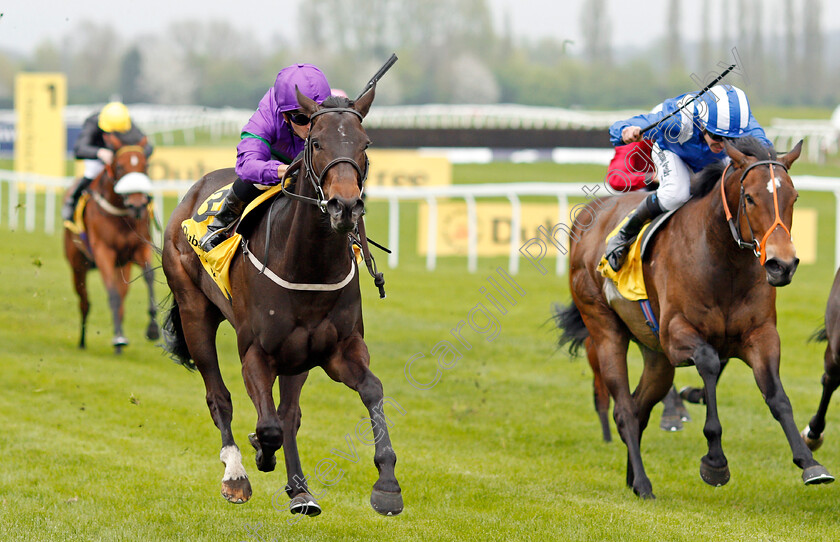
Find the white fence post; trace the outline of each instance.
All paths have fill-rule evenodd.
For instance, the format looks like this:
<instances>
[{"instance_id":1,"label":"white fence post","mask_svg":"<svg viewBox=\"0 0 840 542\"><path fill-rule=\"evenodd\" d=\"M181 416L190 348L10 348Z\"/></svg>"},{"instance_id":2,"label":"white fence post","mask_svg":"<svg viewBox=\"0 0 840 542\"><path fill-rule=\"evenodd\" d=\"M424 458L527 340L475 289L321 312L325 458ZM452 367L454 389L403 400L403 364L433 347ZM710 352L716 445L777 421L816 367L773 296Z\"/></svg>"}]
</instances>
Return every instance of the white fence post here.
<instances>
[{"instance_id":1,"label":"white fence post","mask_svg":"<svg viewBox=\"0 0 840 542\"><path fill-rule=\"evenodd\" d=\"M13 175L9 183L8 225L11 230L16 230L19 224L17 211L18 201L18 181L17 176Z\"/></svg>"},{"instance_id":2,"label":"white fence post","mask_svg":"<svg viewBox=\"0 0 840 542\"><path fill-rule=\"evenodd\" d=\"M565 194L558 196L558 212L557 223L562 223L569 215L568 202L568 198ZM558 250L556 258L556 275L560 276L566 271L567 265L567 256Z\"/></svg>"},{"instance_id":3,"label":"white fence post","mask_svg":"<svg viewBox=\"0 0 840 542\"><path fill-rule=\"evenodd\" d=\"M468 233L468 246L467 248L468 270L471 274L477 271L478 243L478 236L477 211L475 197L471 195L466 195L465 199L467 211Z\"/></svg>"},{"instance_id":4,"label":"white fence post","mask_svg":"<svg viewBox=\"0 0 840 542\"><path fill-rule=\"evenodd\" d=\"M514 193L509 193L508 198L512 205L511 214L511 236L509 270L510 274L514 275L518 274L519 266L519 249L521 246L521 207L519 199Z\"/></svg>"},{"instance_id":5,"label":"white fence post","mask_svg":"<svg viewBox=\"0 0 840 542\"><path fill-rule=\"evenodd\" d=\"M426 268L430 271L434 271L436 264L436 251L437 229L437 200L433 195L426 198L428 211L427 238L427 249Z\"/></svg>"},{"instance_id":6,"label":"white fence post","mask_svg":"<svg viewBox=\"0 0 840 542\"><path fill-rule=\"evenodd\" d=\"M399 260L399 224L400 220L399 211L399 199L392 196L389 200L389 232L388 236L391 253L388 256L388 263L390 268L396 268Z\"/></svg>"}]
</instances>

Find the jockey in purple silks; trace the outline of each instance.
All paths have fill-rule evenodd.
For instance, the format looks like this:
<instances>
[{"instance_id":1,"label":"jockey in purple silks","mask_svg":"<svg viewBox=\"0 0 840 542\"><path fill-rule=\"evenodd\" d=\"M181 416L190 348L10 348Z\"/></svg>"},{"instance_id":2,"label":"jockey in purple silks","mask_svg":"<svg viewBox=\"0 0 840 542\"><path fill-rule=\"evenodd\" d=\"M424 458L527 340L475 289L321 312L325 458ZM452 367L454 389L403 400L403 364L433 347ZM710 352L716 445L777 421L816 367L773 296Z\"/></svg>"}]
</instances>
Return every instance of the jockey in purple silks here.
<instances>
[{"instance_id":1,"label":"jockey in purple silks","mask_svg":"<svg viewBox=\"0 0 840 542\"><path fill-rule=\"evenodd\" d=\"M225 240L224 234L241 215L248 203L252 201L264 190L279 183L288 166L303 149L309 130L310 119L299 111L295 89L320 104L331 95L330 85L320 69L310 64L296 64L280 70L274 84L261 100L257 109L243 129L237 151L236 171L238 178L234 181L213 221L200 241L201 247L207 252Z\"/></svg>"}]
</instances>

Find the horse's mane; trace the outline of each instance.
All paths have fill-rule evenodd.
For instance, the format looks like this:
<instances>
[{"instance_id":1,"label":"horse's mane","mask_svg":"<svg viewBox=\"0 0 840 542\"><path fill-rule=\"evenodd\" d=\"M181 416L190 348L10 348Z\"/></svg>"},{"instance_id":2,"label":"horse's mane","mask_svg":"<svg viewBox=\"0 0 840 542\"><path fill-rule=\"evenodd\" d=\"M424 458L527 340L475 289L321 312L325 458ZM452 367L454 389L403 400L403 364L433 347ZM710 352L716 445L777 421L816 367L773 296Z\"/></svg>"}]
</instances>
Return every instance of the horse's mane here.
<instances>
[{"instance_id":1,"label":"horse's mane","mask_svg":"<svg viewBox=\"0 0 840 542\"><path fill-rule=\"evenodd\" d=\"M691 192L693 196L698 197L704 196L712 190L720 179L726 166L725 161L721 160L708 166L693 176L691 183ZM760 140L753 137L752 136L735 139L730 142L735 148L746 155L753 156L761 160L776 160L777 154L774 148L768 147Z\"/></svg>"}]
</instances>

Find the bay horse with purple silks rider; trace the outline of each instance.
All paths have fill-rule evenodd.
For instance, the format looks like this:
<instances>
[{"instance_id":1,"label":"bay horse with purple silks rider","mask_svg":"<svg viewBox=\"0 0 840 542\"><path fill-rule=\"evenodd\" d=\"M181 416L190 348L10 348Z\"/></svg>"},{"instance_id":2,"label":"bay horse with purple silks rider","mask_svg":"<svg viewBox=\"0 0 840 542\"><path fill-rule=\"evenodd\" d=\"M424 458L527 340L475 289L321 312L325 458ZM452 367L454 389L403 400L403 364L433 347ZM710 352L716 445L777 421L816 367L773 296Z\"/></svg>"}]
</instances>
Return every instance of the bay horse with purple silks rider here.
<instances>
[{"instance_id":1,"label":"bay horse with purple silks rider","mask_svg":"<svg viewBox=\"0 0 840 542\"><path fill-rule=\"evenodd\" d=\"M661 330L657 337L647 325L637 303L622 299L611 282L596 270L605 250L605 237L645 195L633 193L590 202L588 223L581 223L581 212L572 229L569 278L573 304L555 315L564 334L560 341L575 350L584 345L590 360L615 401L614 419L628 452L626 484L640 497L653 498L652 486L643 466L640 445L653 406L671 390L675 367L695 365L705 386L707 454L701 459L700 477L713 487L726 484L731 476L721 443L722 428L718 416L716 385L722 359L737 357L748 364L774 418L779 421L806 484L830 483L834 478L813 457L795 425L792 409L779 377L780 342L776 324L775 288L789 284L799 263L790 233L794 202L798 196L787 171L800 154L802 143L780 158L752 137L725 144L731 164L712 164L693 178L693 198L672 216L652 240L643 266L646 289ZM636 391L630 392L626 355L630 340L637 342L643 352L644 368Z\"/></svg>"},{"instance_id":2,"label":"bay horse with purple silks rider","mask_svg":"<svg viewBox=\"0 0 840 542\"><path fill-rule=\"evenodd\" d=\"M813 340L827 343L824 355L824 373L821 378L822 390L821 398L816 412L802 432L802 436L809 448L814 452L823 444L827 410L833 393L840 385L840 270L835 276L829 296L825 313L824 326L813 335Z\"/></svg>"},{"instance_id":3,"label":"bay horse with purple silks rider","mask_svg":"<svg viewBox=\"0 0 840 542\"><path fill-rule=\"evenodd\" d=\"M299 397L309 370L320 366L330 377L358 392L371 417L375 444L374 462L379 473L370 497L371 506L382 515L394 515L403 511L401 489L394 473L396 457L389 437L382 384L369 368L370 355L365 344L358 271L347 237L359 225L364 206L361 193L367 173L366 149L370 142L361 124L375 96L373 87L355 101L331 96L321 105L297 91L299 110L312 120L297 179L288 194L263 207L276 207L275 213L257 210L247 233L247 242L239 246L230 264L231 300L226 297L206 272L181 229L181 222L191 217L212 193L236 179L233 168L214 171L197 182L174 211L165 232L162 265L175 300L164 327L167 349L186 365L192 358L205 383L207 405L223 440L220 457L225 466L221 493L229 502L244 503L253 493L231 430L232 408L230 394L221 377L215 341L219 324L227 319L235 329L246 389L257 411L256 431L249 438L256 451L257 469L267 472L275 469L275 452L283 446L288 480L286 490L290 499L289 511L314 516L322 510L309 491L298 454L296 436L301 420ZM280 404L276 406L272 394L275 380L279 380Z\"/></svg>"},{"instance_id":4,"label":"bay horse with purple silks rider","mask_svg":"<svg viewBox=\"0 0 840 542\"><path fill-rule=\"evenodd\" d=\"M159 339L159 329L156 321L157 307L154 295L154 274L152 265L154 246L151 239L150 182L147 176L146 137L135 143L125 143L116 134L106 133L104 139L109 148L114 151L114 159L91 184L88 191L91 195L83 211L84 238L66 227L64 231L64 245L65 255L72 269L74 287L79 299L81 322L79 348L86 348L86 325L90 306L86 280L87 274L93 267L98 269L105 285L112 317L114 333L112 344L117 354L129 343L123 332L124 301L128 291L132 262L141 268L148 290L148 313L150 318L145 335L150 341Z\"/></svg>"}]
</instances>

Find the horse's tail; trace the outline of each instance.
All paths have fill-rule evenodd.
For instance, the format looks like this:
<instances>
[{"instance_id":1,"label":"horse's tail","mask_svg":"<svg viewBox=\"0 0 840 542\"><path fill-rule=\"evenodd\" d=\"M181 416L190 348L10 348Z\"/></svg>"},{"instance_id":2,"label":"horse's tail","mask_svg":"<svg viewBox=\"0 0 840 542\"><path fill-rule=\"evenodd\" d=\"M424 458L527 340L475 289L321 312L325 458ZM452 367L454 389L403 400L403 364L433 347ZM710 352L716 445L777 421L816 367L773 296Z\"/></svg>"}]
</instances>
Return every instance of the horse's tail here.
<instances>
[{"instance_id":1,"label":"horse's tail","mask_svg":"<svg viewBox=\"0 0 840 542\"><path fill-rule=\"evenodd\" d=\"M171 358L176 362L191 370L195 370L196 366L192 360L186 342L177 301L173 295L173 302L164 319L162 328L164 341L163 348L169 353Z\"/></svg>"},{"instance_id":2,"label":"horse's tail","mask_svg":"<svg viewBox=\"0 0 840 542\"><path fill-rule=\"evenodd\" d=\"M584 323L580 311L573 302L567 308L555 303L552 307L553 318L557 326L562 332L558 340L558 346L562 347L568 345L568 351L574 357L579 356L579 351L589 333Z\"/></svg>"},{"instance_id":3,"label":"horse's tail","mask_svg":"<svg viewBox=\"0 0 840 542\"><path fill-rule=\"evenodd\" d=\"M809 339L809 342L827 342L828 340L826 329L824 324L824 326L814 332Z\"/></svg>"}]
</instances>

